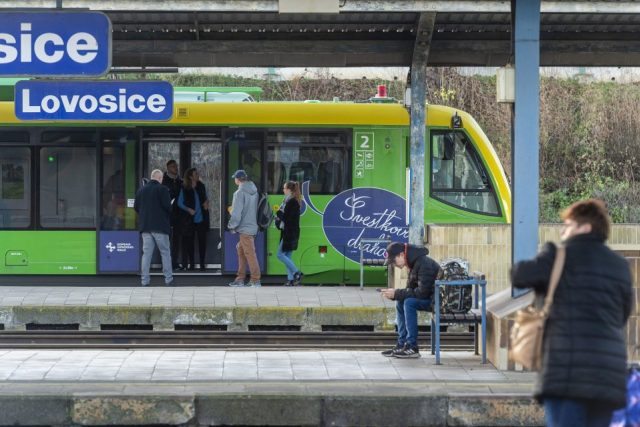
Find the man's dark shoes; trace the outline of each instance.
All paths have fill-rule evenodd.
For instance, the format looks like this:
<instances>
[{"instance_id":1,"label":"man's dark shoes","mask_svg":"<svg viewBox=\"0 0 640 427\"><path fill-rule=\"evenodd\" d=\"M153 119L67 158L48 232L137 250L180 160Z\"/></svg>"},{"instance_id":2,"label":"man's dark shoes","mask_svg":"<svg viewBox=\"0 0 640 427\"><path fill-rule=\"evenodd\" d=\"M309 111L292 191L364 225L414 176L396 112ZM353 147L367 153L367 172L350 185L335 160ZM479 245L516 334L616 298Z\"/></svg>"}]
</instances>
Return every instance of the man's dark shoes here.
<instances>
[{"instance_id":1,"label":"man's dark shoes","mask_svg":"<svg viewBox=\"0 0 640 427\"><path fill-rule=\"evenodd\" d=\"M297 271L294 275L293 282L294 286L299 286L301 283L302 279L304 275L301 271Z\"/></svg>"},{"instance_id":2,"label":"man's dark shoes","mask_svg":"<svg viewBox=\"0 0 640 427\"><path fill-rule=\"evenodd\" d=\"M284 283L285 288L286 287L290 287L295 285L294 284L292 280L288 280L288 281Z\"/></svg>"},{"instance_id":3,"label":"man's dark shoes","mask_svg":"<svg viewBox=\"0 0 640 427\"><path fill-rule=\"evenodd\" d=\"M403 349L394 354L394 357L399 358L421 358L418 347L413 347L405 346Z\"/></svg>"},{"instance_id":4,"label":"man's dark shoes","mask_svg":"<svg viewBox=\"0 0 640 427\"><path fill-rule=\"evenodd\" d=\"M388 350L382 351L381 354L386 357L395 357L396 354L404 349L404 347L402 346L397 346L393 348Z\"/></svg>"}]
</instances>

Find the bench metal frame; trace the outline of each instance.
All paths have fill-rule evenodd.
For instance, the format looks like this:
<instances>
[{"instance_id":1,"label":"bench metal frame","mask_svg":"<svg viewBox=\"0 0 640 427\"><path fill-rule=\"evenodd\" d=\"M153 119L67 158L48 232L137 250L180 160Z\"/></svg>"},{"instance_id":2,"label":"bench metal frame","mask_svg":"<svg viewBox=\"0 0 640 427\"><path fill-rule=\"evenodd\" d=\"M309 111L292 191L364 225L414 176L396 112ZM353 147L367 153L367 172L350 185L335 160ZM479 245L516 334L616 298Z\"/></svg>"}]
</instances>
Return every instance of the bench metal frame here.
<instances>
[{"instance_id":1,"label":"bench metal frame","mask_svg":"<svg viewBox=\"0 0 640 427\"><path fill-rule=\"evenodd\" d=\"M441 286L455 286L474 285L474 309L478 309L478 287L481 287L481 313L482 347L482 363L487 364L486 341L486 281L484 275L468 280L455 280L451 281L435 280L434 297L434 312L431 323L432 325L431 331L432 341L432 352L435 351L436 360L436 364L440 365L440 326L441 322L440 305L440 297L439 292ZM477 315L474 319L466 318L456 322L456 318L450 319L446 319L444 323L475 323L474 327L476 352L477 354L477 336L478 332L477 323ZM447 317L447 314L442 315Z\"/></svg>"}]
</instances>

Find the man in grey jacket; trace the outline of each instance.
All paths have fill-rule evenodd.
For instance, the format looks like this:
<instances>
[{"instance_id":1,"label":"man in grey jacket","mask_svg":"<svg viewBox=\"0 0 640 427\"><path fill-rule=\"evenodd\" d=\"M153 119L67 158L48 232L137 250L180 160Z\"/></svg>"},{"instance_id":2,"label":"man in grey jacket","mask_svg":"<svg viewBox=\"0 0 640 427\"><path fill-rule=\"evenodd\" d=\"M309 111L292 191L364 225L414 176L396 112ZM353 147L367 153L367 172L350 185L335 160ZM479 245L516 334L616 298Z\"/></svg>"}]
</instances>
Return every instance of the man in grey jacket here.
<instances>
[{"instance_id":1,"label":"man in grey jacket","mask_svg":"<svg viewBox=\"0 0 640 427\"><path fill-rule=\"evenodd\" d=\"M261 287L261 275L255 248L255 237L258 231L257 218L257 211L259 199L257 188L253 182L249 180L245 170L237 170L232 176L239 188L234 192L233 197L231 215L228 225L228 229L233 233L239 233L239 242L236 247L238 256L238 271L235 280L228 285L235 287L245 286L256 287ZM248 263L250 271L250 281L245 285L246 269Z\"/></svg>"}]
</instances>

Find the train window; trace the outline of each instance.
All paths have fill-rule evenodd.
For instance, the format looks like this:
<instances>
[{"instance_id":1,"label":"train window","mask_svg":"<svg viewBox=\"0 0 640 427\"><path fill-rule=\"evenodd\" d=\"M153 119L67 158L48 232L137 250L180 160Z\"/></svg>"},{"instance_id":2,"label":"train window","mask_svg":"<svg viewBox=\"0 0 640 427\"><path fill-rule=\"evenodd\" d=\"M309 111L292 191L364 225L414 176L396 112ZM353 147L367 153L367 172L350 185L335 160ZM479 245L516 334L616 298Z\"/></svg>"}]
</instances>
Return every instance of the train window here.
<instances>
[{"instance_id":1,"label":"train window","mask_svg":"<svg viewBox=\"0 0 640 427\"><path fill-rule=\"evenodd\" d=\"M345 133L335 132L324 132L278 131L267 133L268 150L267 155L267 192L275 194L281 193L283 184L289 180L297 181L301 183L308 181L310 194L337 194L349 188L349 177L348 173L350 162L348 142Z\"/></svg>"},{"instance_id":2,"label":"train window","mask_svg":"<svg viewBox=\"0 0 640 427\"><path fill-rule=\"evenodd\" d=\"M29 135L27 132L13 131L8 131L3 129L0 133L0 144L25 144L29 142Z\"/></svg>"},{"instance_id":3,"label":"train window","mask_svg":"<svg viewBox=\"0 0 640 427\"><path fill-rule=\"evenodd\" d=\"M195 142L191 144L191 165L196 168L200 176L200 180L204 183L209 203L210 228L221 228L220 220L221 214L220 210L222 204L220 190L221 192L222 168L222 144L218 143L202 142Z\"/></svg>"},{"instance_id":4,"label":"train window","mask_svg":"<svg viewBox=\"0 0 640 427\"><path fill-rule=\"evenodd\" d=\"M0 165L2 176L0 183L0 228L26 228L30 226L31 222L31 148L8 147L0 148Z\"/></svg>"},{"instance_id":5,"label":"train window","mask_svg":"<svg viewBox=\"0 0 640 427\"><path fill-rule=\"evenodd\" d=\"M96 150L92 147L48 147L40 149L40 224L45 228L94 228L96 224Z\"/></svg>"},{"instance_id":6,"label":"train window","mask_svg":"<svg viewBox=\"0 0 640 427\"><path fill-rule=\"evenodd\" d=\"M431 193L432 197L464 209L485 214L496 215L500 213L488 174L477 152L466 135L460 131L437 131L432 133L431 151L432 155L432 166Z\"/></svg>"},{"instance_id":7,"label":"train window","mask_svg":"<svg viewBox=\"0 0 640 427\"><path fill-rule=\"evenodd\" d=\"M290 131L272 131L267 134L267 144L303 144L307 145L311 144L320 145L347 145L346 135L344 133L327 131L329 132L324 132Z\"/></svg>"},{"instance_id":8,"label":"train window","mask_svg":"<svg viewBox=\"0 0 640 427\"><path fill-rule=\"evenodd\" d=\"M347 148L269 147L267 157L267 192L276 194L281 192L283 184L289 180L296 181L302 183L309 181L309 189L311 194L337 194L349 188L346 171L349 169L347 163L349 159Z\"/></svg>"},{"instance_id":9,"label":"train window","mask_svg":"<svg viewBox=\"0 0 640 427\"><path fill-rule=\"evenodd\" d=\"M102 156L103 170L101 200L102 204L101 209L101 230L119 230L124 229L125 223L125 209L127 205L125 193L124 153L124 148L115 146L104 146Z\"/></svg>"},{"instance_id":10,"label":"train window","mask_svg":"<svg viewBox=\"0 0 640 427\"><path fill-rule=\"evenodd\" d=\"M49 131L42 134L41 142L45 144L49 144L56 143L54 144L69 143L90 143L95 142L97 135L95 131Z\"/></svg>"}]
</instances>

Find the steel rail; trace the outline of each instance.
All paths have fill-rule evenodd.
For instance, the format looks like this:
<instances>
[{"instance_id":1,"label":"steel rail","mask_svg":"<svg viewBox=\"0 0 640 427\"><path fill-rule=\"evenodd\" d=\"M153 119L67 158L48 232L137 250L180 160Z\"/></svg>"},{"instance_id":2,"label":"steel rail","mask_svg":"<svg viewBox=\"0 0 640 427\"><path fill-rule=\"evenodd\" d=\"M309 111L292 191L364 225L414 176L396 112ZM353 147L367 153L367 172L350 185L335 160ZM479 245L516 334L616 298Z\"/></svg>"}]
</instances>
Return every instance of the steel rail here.
<instances>
[{"instance_id":1,"label":"steel rail","mask_svg":"<svg viewBox=\"0 0 640 427\"><path fill-rule=\"evenodd\" d=\"M0 349L32 349L37 348L66 349L75 348L79 349L96 348L115 349L150 348L183 349L188 348L240 350L251 349L273 350L294 349L368 349L375 350L392 346L396 339L396 333L378 332L305 332L271 331L232 332L216 331L40 331L0 331ZM442 347L447 350L460 350L473 349L473 333L442 333ZM419 340L424 348L430 345L430 334L419 334Z\"/></svg>"}]
</instances>

